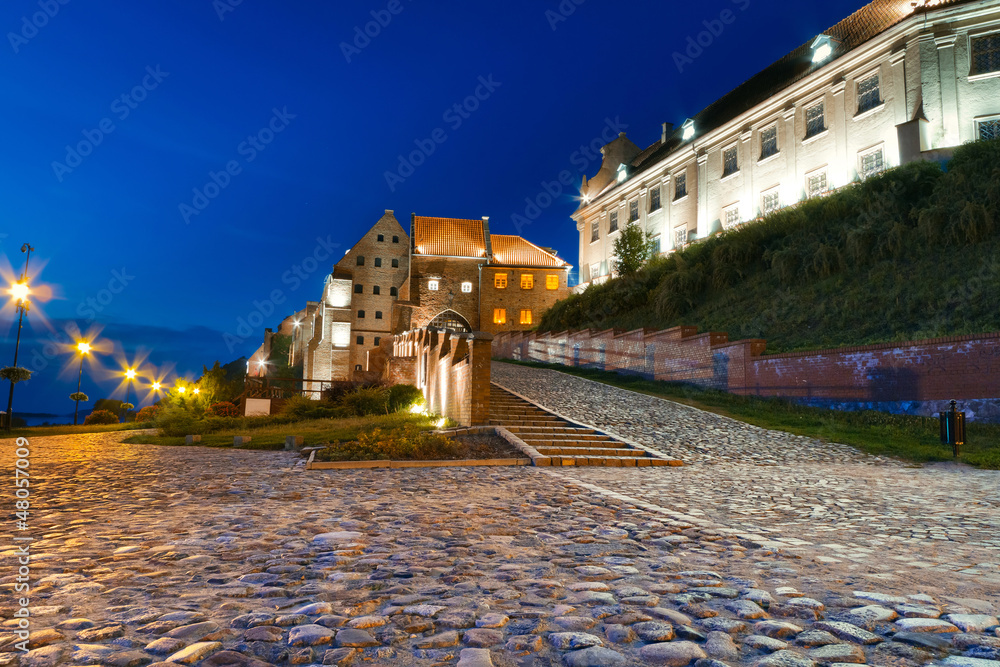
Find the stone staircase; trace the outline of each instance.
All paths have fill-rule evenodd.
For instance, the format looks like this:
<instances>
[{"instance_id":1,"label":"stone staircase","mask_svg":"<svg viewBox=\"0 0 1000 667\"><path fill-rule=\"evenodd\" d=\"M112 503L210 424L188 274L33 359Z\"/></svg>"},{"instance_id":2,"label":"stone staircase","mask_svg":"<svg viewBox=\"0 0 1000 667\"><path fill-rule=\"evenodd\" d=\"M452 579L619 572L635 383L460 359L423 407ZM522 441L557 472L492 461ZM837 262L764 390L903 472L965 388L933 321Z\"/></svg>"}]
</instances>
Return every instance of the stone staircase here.
<instances>
[{"instance_id":1,"label":"stone staircase","mask_svg":"<svg viewBox=\"0 0 1000 667\"><path fill-rule=\"evenodd\" d=\"M680 461L667 458L620 441L593 429L578 426L542 409L493 383L490 396L491 425L502 426L540 454L544 459L535 459L535 465L631 467L672 466L682 465Z\"/></svg>"}]
</instances>

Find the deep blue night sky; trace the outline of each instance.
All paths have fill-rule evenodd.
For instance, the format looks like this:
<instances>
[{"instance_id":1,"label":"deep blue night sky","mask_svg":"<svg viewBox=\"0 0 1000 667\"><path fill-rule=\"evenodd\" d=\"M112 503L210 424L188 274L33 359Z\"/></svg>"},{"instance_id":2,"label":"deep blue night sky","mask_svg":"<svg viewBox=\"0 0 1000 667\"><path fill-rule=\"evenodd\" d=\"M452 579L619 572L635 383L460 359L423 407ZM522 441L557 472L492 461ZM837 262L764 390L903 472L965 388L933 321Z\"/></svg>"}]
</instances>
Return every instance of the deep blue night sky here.
<instances>
[{"instance_id":1,"label":"deep blue night sky","mask_svg":"<svg viewBox=\"0 0 1000 667\"><path fill-rule=\"evenodd\" d=\"M195 378L203 365L249 355L262 340L264 326L273 326L309 299L316 299L329 266L388 208L406 225L410 214L490 219L493 232L517 233L513 219L564 170L572 170L574 183L600 166L573 153L605 131L606 118L625 124L630 138L644 148L658 138L662 121L680 122L761 69L862 6L859 0L801 3L766 0L714 0L702 3L523 0L492 2L397 0L288 1L188 0L179 3L64 0L9 0L0 11L3 149L0 153L0 250L19 273L23 265L22 242L34 244L33 265L46 265L34 282L55 285L58 297L38 306L58 333L73 321L81 330L103 326L102 337L118 344L130 360L144 346L154 367ZM39 372L18 389L14 411L70 413L77 366L44 346L47 330L33 311L23 334L19 364ZM576 207L574 187L519 232L577 264L577 234L569 215ZM738 16L681 73L672 56L728 8ZM223 341L276 289L287 300L239 346ZM411 175L398 162L440 128L446 137ZM355 41L355 29L373 21L372 11L391 19L378 35L345 56L341 44ZM328 242L341 246L302 282L294 268ZM94 399L108 396L119 384L90 367L83 387ZM483 100L467 118L446 111L478 90ZM6 326L0 366L12 363L15 326ZM195 197L213 179L226 184L211 201ZM53 16L39 29L23 25L46 6ZM270 144L247 142L269 126L278 129ZM407 177L387 184L386 171ZM576 10L557 22L559 8ZM84 156L68 155L81 142ZM117 367L109 354L99 365Z\"/></svg>"}]
</instances>

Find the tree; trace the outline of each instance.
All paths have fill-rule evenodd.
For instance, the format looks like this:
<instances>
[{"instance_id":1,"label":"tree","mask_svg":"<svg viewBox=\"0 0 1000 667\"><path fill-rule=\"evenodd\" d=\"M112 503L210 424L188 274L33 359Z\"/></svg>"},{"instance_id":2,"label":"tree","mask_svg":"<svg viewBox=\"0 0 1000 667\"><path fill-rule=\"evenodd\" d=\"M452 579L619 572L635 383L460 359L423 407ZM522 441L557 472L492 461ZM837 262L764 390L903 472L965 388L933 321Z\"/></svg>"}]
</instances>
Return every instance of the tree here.
<instances>
[{"instance_id":1,"label":"tree","mask_svg":"<svg viewBox=\"0 0 1000 667\"><path fill-rule=\"evenodd\" d=\"M633 223L626 226L614 243L613 250L614 257L613 262L613 270L620 276L632 275L640 270L653 255L655 251L654 242L648 234L641 229L639 225Z\"/></svg>"},{"instance_id":2,"label":"tree","mask_svg":"<svg viewBox=\"0 0 1000 667\"><path fill-rule=\"evenodd\" d=\"M226 368L221 366L219 361L215 361L211 370L203 365L203 375L197 383L203 397L208 404L223 401L230 401L236 398L242 391L242 387L230 378Z\"/></svg>"},{"instance_id":3,"label":"tree","mask_svg":"<svg viewBox=\"0 0 1000 667\"><path fill-rule=\"evenodd\" d=\"M94 411L103 410L116 414L121 413L123 401L109 398L104 398L96 400L93 409Z\"/></svg>"}]
</instances>

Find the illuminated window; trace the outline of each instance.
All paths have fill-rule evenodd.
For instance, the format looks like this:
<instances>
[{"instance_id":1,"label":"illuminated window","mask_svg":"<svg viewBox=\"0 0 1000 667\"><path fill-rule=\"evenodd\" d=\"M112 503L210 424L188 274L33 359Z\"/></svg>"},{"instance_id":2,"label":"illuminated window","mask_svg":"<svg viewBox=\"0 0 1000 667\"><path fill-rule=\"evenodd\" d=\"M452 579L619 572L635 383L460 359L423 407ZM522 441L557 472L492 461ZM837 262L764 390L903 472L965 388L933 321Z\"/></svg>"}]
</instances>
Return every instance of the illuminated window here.
<instances>
[{"instance_id":1,"label":"illuminated window","mask_svg":"<svg viewBox=\"0 0 1000 667\"><path fill-rule=\"evenodd\" d=\"M494 278L495 284L495 288L500 289L506 289L507 285L507 275L504 273L497 273Z\"/></svg>"},{"instance_id":2,"label":"illuminated window","mask_svg":"<svg viewBox=\"0 0 1000 667\"><path fill-rule=\"evenodd\" d=\"M780 205L780 195L779 190L775 189L764 193L762 196L762 214L767 215L776 211L777 211Z\"/></svg>"},{"instance_id":3,"label":"illuminated window","mask_svg":"<svg viewBox=\"0 0 1000 667\"><path fill-rule=\"evenodd\" d=\"M735 145L723 151L723 177L729 176L739 171L738 160L738 147Z\"/></svg>"},{"instance_id":4,"label":"illuminated window","mask_svg":"<svg viewBox=\"0 0 1000 667\"><path fill-rule=\"evenodd\" d=\"M676 176L675 187L675 195L674 199L680 199L687 196L686 179L686 174L680 174Z\"/></svg>"},{"instance_id":5,"label":"illuminated window","mask_svg":"<svg viewBox=\"0 0 1000 667\"><path fill-rule=\"evenodd\" d=\"M873 75L859 81L857 85L858 105L858 113L863 113L881 105L882 101L880 95L880 83L878 74Z\"/></svg>"},{"instance_id":6,"label":"illuminated window","mask_svg":"<svg viewBox=\"0 0 1000 667\"><path fill-rule=\"evenodd\" d=\"M992 72L1000 71L1000 32L988 35L971 39L972 57L972 74L982 74Z\"/></svg>"},{"instance_id":7,"label":"illuminated window","mask_svg":"<svg viewBox=\"0 0 1000 667\"><path fill-rule=\"evenodd\" d=\"M989 120L977 121L977 135L979 140L992 140L1000 138L1000 118L995 118Z\"/></svg>"},{"instance_id":8,"label":"illuminated window","mask_svg":"<svg viewBox=\"0 0 1000 667\"><path fill-rule=\"evenodd\" d=\"M397 259L393 259L392 258L391 263L392 268L398 268L399 266L399 260Z\"/></svg>"},{"instance_id":9,"label":"illuminated window","mask_svg":"<svg viewBox=\"0 0 1000 667\"><path fill-rule=\"evenodd\" d=\"M737 226L740 222L740 212L738 206L734 206L724 211L724 228L728 229Z\"/></svg>"},{"instance_id":10,"label":"illuminated window","mask_svg":"<svg viewBox=\"0 0 1000 667\"><path fill-rule=\"evenodd\" d=\"M860 155L859 175L863 179L882 173L885 169L884 154L883 149L880 147L875 150L869 151Z\"/></svg>"},{"instance_id":11,"label":"illuminated window","mask_svg":"<svg viewBox=\"0 0 1000 667\"><path fill-rule=\"evenodd\" d=\"M498 308L494 310L494 316L493 320L495 324L506 324L506 310L502 308Z\"/></svg>"},{"instance_id":12,"label":"illuminated window","mask_svg":"<svg viewBox=\"0 0 1000 667\"><path fill-rule=\"evenodd\" d=\"M827 173L824 171L808 176L807 181L807 194L810 198L824 194L827 190Z\"/></svg>"},{"instance_id":13,"label":"illuminated window","mask_svg":"<svg viewBox=\"0 0 1000 667\"><path fill-rule=\"evenodd\" d=\"M591 243L595 242L599 240L599 221L595 219L591 224Z\"/></svg>"},{"instance_id":14,"label":"illuminated window","mask_svg":"<svg viewBox=\"0 0 1000 667\"><path fill-rule=\"evenodd\" d=\"M687 231L686 227L679 227L674 229L674 247L679 248L683 247L687 242Z\"/></svg>"},{"instance_id":15,"label":"illuminated window","mask_svg":"<svg viewBox=\"0 0 1000 667\"><path fill-rule=\"evenodd\" d=\"M777 125L773 125L765 129L761 130L760 136L761 144L761 161L778 153Z\"/></svg>"},{"instance_id":16,"label":"illuminated window","mask_svg":"<svg viewBox=\"0 0 1000 667\"><path fill-rule=\"evenodd\" d=\"M560 282L559 276L554 274L550 274L546 276L546 288L549 290L555 290L559 288Z\"/></svg>"},{"instance_id":17,"label":"illuminated window","mask_svg":"<svg viewBox=\"0 0 1000 667\"><path fill-rule=\"evenodd\" d=\"M636 222L639 218L639 207L638 198L630 202L629 209L629 222Z\"/></svg>"},{"instance_id":18,"label":"illuminated window","mask_svg":"<svg viewBox=\"0 0 1000 667\"><path fill-rule=\"evenodd\" d=\"M614 233L618 228L618 211L614 211L610 213L609 220L609 234Z\"/></svg>"},{"instance_id":19,"label":"illuminated window","mask_svg":"<svg viewBox=\"0 0 1000 667\"><path fill-rule=\"evenodd\" d=\"M824 103L820 102L805 109L806 131L805 138L809 138L820 134L826 130L825 122Z\"/></svg>"},{"instance_id":20,"label":"illuminated window","mask_svg":"<svg viewBox=\"0 0 1000 667\"><path fill-rule=\"evenodd\" d=\"M428 289L431 291L438 291L439 287L439 281L437 280L432 280L428 281Z\"/></svg>"},{"instance_id":21,"label":"illuminated window","mask_svg":"<svg viewBox=\"0 0 1000 667\"><path fill-rule=\"evenodd\" d=\"M650 189L650 212L651 212L661 209L661 190L660 186L656 186Z\"/></svg>"},{"instance_id":22,"label":"illuminated window","mask_svg":"<svg viewBox=\"0 0 1000 667\"><path fill-rule=\"evenodd\" d=\"M461 285L461 289L463 293L471 293L472 291L472 283L470 282L463 282Z\"/></svg>"},{"instance_id":23,"label":"illuminated window","mask_svg":"<svg viewBox=\"0 0 1000 667\"><path fill-rule=\"evenodd\" d=\"M521 289L528 290L533 288L533 274L522 274L521 276L520 283Z\"/></svg>"},{"instance_id":24,"label":"illuminated window","mask_svg":"<svg viewBox=\"0 0 1000 667\"><path fill-rule=\"evenodd\" d=\"M520 310L520 324L532 324L532 314L531 310Z\"/></svg>"}]
</instances>

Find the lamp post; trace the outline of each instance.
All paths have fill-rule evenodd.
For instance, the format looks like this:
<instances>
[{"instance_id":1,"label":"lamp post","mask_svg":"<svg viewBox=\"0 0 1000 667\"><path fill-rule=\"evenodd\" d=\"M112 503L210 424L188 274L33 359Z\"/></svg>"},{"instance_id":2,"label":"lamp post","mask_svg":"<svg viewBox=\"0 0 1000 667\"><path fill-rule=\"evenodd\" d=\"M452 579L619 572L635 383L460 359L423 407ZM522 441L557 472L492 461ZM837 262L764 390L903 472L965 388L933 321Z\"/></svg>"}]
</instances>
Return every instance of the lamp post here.
<instances>
[{"instance_id":1,"label":"lamp post","mask_svg":"<svg viewBox=\"0 0 1000 667\"><path fill-rule=\"evenodd\" d=\"M130 405L130 395L131 387L132 383L136 376L136 371L133 369L127 369L125 373L125 377L127 378L126 405ZM124 414L123 421L127 422L127 417L128 409L126 406Z\"/></svg>"},{"instance_id":2,"label":"lamp post","mask_svg":"<svg viewBox=\"0 0 1000 667\"><path fill-rule=\"evenodd\" d=\"M16 309L19 313L19 317L13 366L16 370L18 360L19 344L24 315L28 307L27 297L29 293L29 288L27 282L27 272L30 259L30 253L35 249L26 243L22 245L21 251L27 253L25 265L21 280L11 287L10 293L17 301ZM6 430L10 431L12 427L12 406L15 382L11 380L6 417Z\"/></svg>"},{"instance_id":3,"label":"lamp post","mask_svg":"<svg viewBox=\"0 0 1000 667\"><path fill-rule=\"evenodd\" d=\"M81 354L81 356L76 403L76 406L74 416L74 425L78 425L78 411L80 398L79 397L82 385L82 378L84 359L86 355L90 352L91 346L85 342L79 342L76 347Z\"/></svg>"}]
</instances>

